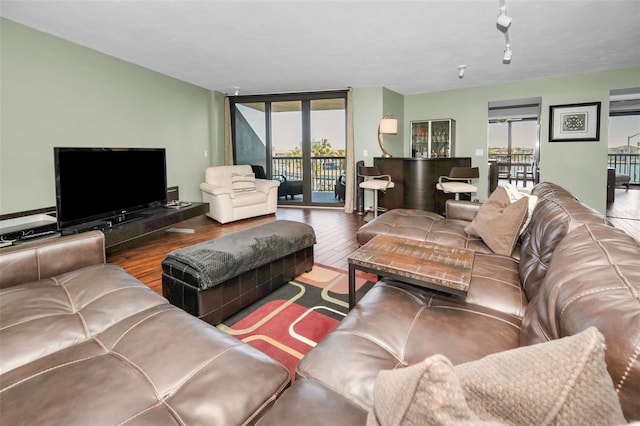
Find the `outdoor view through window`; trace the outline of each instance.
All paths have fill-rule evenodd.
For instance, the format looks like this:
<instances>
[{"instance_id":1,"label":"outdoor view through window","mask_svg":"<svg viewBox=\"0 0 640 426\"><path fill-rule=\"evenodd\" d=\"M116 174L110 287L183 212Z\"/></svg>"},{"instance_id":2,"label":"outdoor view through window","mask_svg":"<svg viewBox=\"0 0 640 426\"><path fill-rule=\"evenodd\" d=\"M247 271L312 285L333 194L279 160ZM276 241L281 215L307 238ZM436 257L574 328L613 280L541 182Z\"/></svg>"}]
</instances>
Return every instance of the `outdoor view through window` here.
<instances>
[{"instance_id":1,"label":"outdoor view through window","mask_svg":"<svg viewBox=\"0 0 640 426\"><path fill-rule=\"evenodd\" d=\"M346 129L345 99L341 98L279 101L268 102L240 103L235 104L235 143L236 163L262 165L265 170L270 170L273 179L281 180L281 187L279 193L279 202L306 204L342 204L344 200L344 188ZM265 111L270 111L269 117Z\"/></svg>"}]
</instances>

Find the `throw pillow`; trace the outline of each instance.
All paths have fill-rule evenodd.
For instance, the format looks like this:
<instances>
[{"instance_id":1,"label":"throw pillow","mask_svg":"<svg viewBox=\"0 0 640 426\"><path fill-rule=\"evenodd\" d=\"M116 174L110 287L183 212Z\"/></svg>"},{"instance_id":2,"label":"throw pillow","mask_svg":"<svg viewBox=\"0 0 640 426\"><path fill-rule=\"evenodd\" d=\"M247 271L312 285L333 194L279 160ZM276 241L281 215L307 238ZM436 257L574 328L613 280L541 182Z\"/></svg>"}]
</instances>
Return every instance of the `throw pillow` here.
<instances>
[{"instance_id":1,"label":"throw pillow","mask_svg":"<svg viewBox=\"0 0 640 426\"><path fill-rule=\"evenodd\" d=\"M485 422L480 419L471 411L466 402L464 393L450 361L444 355L435 355L422 362L409 367L380 372L376 380L374 388L374 408L368 412L367 426L416 425L491 425L500 423Z\"/></svg>"},{"instance_id":2,"label":"throw pillow","mask_svg":"<svg viewBox=\"0 0 640 426\"><path fill-rule=\"evenodd\" d=\"M236 192L241 192L254 191L256 190L255 179L255 174L253 173L244 175L232 173L231 178L232 189Z\"/></svg>"},{"instance_id":3,"label":"throw pillow","mask_svg":"<svg viewBox=\"0 0 640 426\"><path fill-rule=\"evenodd\" d=\"M526 219L528 208L527 200L524 197L512 204L506 191L503 187L498 187L481 207L470 225L465 228L465 232L471 235L480 237L489 248L495 253L507 256L511 254L518 240L520 230Z\"/></svg>"},{"instance_id":4,"label":"throw pillow","mask_svg":"<svg viewBox=\"0 0 640 426\"><path fill-rule=\"evenodd\" d=\"M419 424L437 424L431 420L438 416L438 424L477 423L474 419L501 424L571 425L576 424L624 424L625 420L610 376L607 371L604 354L604 338L594 326L584 331L571 336L540 344L522 347L490 355L484 358L453 367L443 355L436 355L412 367L380 372L374 386L374 405L368 416L368 425L389 425L414 424L415 419L422 419Z\"/></svg>"},{"instance_id":5,"label":"throw pillow","mask_svg":"<svg viewBox=\"0 0 640 426\"><path fill-rule=\"evenodd\" d=\"M519 191L517 187L511 184L505 184L504 187L512 203L522 198L526 197L528 201L528 213L525 222L521 228L519 234L521 235L525 232L530 221L534 210L538 200L537 196L525 193Z\"/></svg>"}]
</instances>

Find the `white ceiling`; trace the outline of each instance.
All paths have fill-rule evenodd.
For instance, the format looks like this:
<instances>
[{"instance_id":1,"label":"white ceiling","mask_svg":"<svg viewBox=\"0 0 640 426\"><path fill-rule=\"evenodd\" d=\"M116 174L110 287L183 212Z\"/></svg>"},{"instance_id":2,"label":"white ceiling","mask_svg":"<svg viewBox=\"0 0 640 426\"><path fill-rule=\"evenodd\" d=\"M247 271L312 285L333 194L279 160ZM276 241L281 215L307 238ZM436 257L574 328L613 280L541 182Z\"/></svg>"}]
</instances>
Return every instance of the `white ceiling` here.
<instances>
[{"instance_id":1,"label":"white ceiling","mask_svg":"<svg viewBox=\"0 0 640 426\"><path fill-rule=\"evenodd\" d=\"M0 0L0 16L116 57L205 88L231 94L237 86L242 94L269 93L341 89L348 87L385 87L405 95L494 84L584 72L640 66L640 0L506 0L508 15L514 19L509 31L514 56L510 64L502 64L504 35L496 28L499 0L340 1L254 1L88 0L58 1ZM459 80L457 66L467 65L465 77Z\"/></svg>"}]
</instances>

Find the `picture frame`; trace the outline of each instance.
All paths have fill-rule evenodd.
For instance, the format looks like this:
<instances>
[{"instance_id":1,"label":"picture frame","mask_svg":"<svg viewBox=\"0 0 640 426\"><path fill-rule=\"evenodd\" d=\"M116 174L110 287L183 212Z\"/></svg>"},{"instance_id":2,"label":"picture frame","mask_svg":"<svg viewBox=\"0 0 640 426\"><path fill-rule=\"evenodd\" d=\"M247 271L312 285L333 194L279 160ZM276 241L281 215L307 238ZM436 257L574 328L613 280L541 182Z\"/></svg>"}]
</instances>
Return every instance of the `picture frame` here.
<instances>
[{"instance_id":1,"label":"picture frame","mask_svg":"<svg viewBox=\"0 0 640 426\"><path fill-rule=\"evenodd\" d=\"M585 103L558 105L551 105L549 112L549 142L599 141L600 137L600 116L601 102L593 102L589 103Z\"/></svg>"}]
</instances>

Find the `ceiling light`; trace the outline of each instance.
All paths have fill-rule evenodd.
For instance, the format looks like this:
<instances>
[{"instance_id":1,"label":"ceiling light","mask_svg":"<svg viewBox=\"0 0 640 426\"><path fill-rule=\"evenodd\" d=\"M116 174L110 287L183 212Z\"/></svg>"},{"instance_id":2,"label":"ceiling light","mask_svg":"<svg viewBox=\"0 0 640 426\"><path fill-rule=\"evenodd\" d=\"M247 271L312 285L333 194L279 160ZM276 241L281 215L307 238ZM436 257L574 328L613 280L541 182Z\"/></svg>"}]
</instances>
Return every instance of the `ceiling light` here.
<instances>
[{"instance_id":1,"label":"ceiling light","mask_svg":"<svg viewBox=\"0 0 640 426\"><path fill-rule=\"evenodd\" d=\"M458 78L462 79L464 76L466 68L466 65L460 65L457 67L458 71Z\"/></svg>"},{"instance_id":2,"label":"ceiling light","mask_svg":"<svg viewBox=\"0 0 640 426\"><path fill-rule=\"evenodd\" d=\"M508 29L511 24L512 20L512 18L506 15L506 6L501 6L499 14L497 20L497 24L500 30L503 31L509 30Z\"/></svg>"},{"instance_id":3,"label":"ceiling light","mask_svg":"<svg viewBox=\"0 0 640 426\"><path fill-rule=\"evenodd\" d=\"M511 62L512 56L512 52L510 44L507 44L504 49L503 62L507 64Z\"/></svg>"},{"instance_id":4,"label":"ceiling light","mask_svg":"<svg viewBox=\"0 0 640 426\"><path fill-rule=\"evenodd\" d=\"M240 88L238 87L234 87L234 95L237 96L238 96L240 92Z\"/></svg>"}]
</instances>

